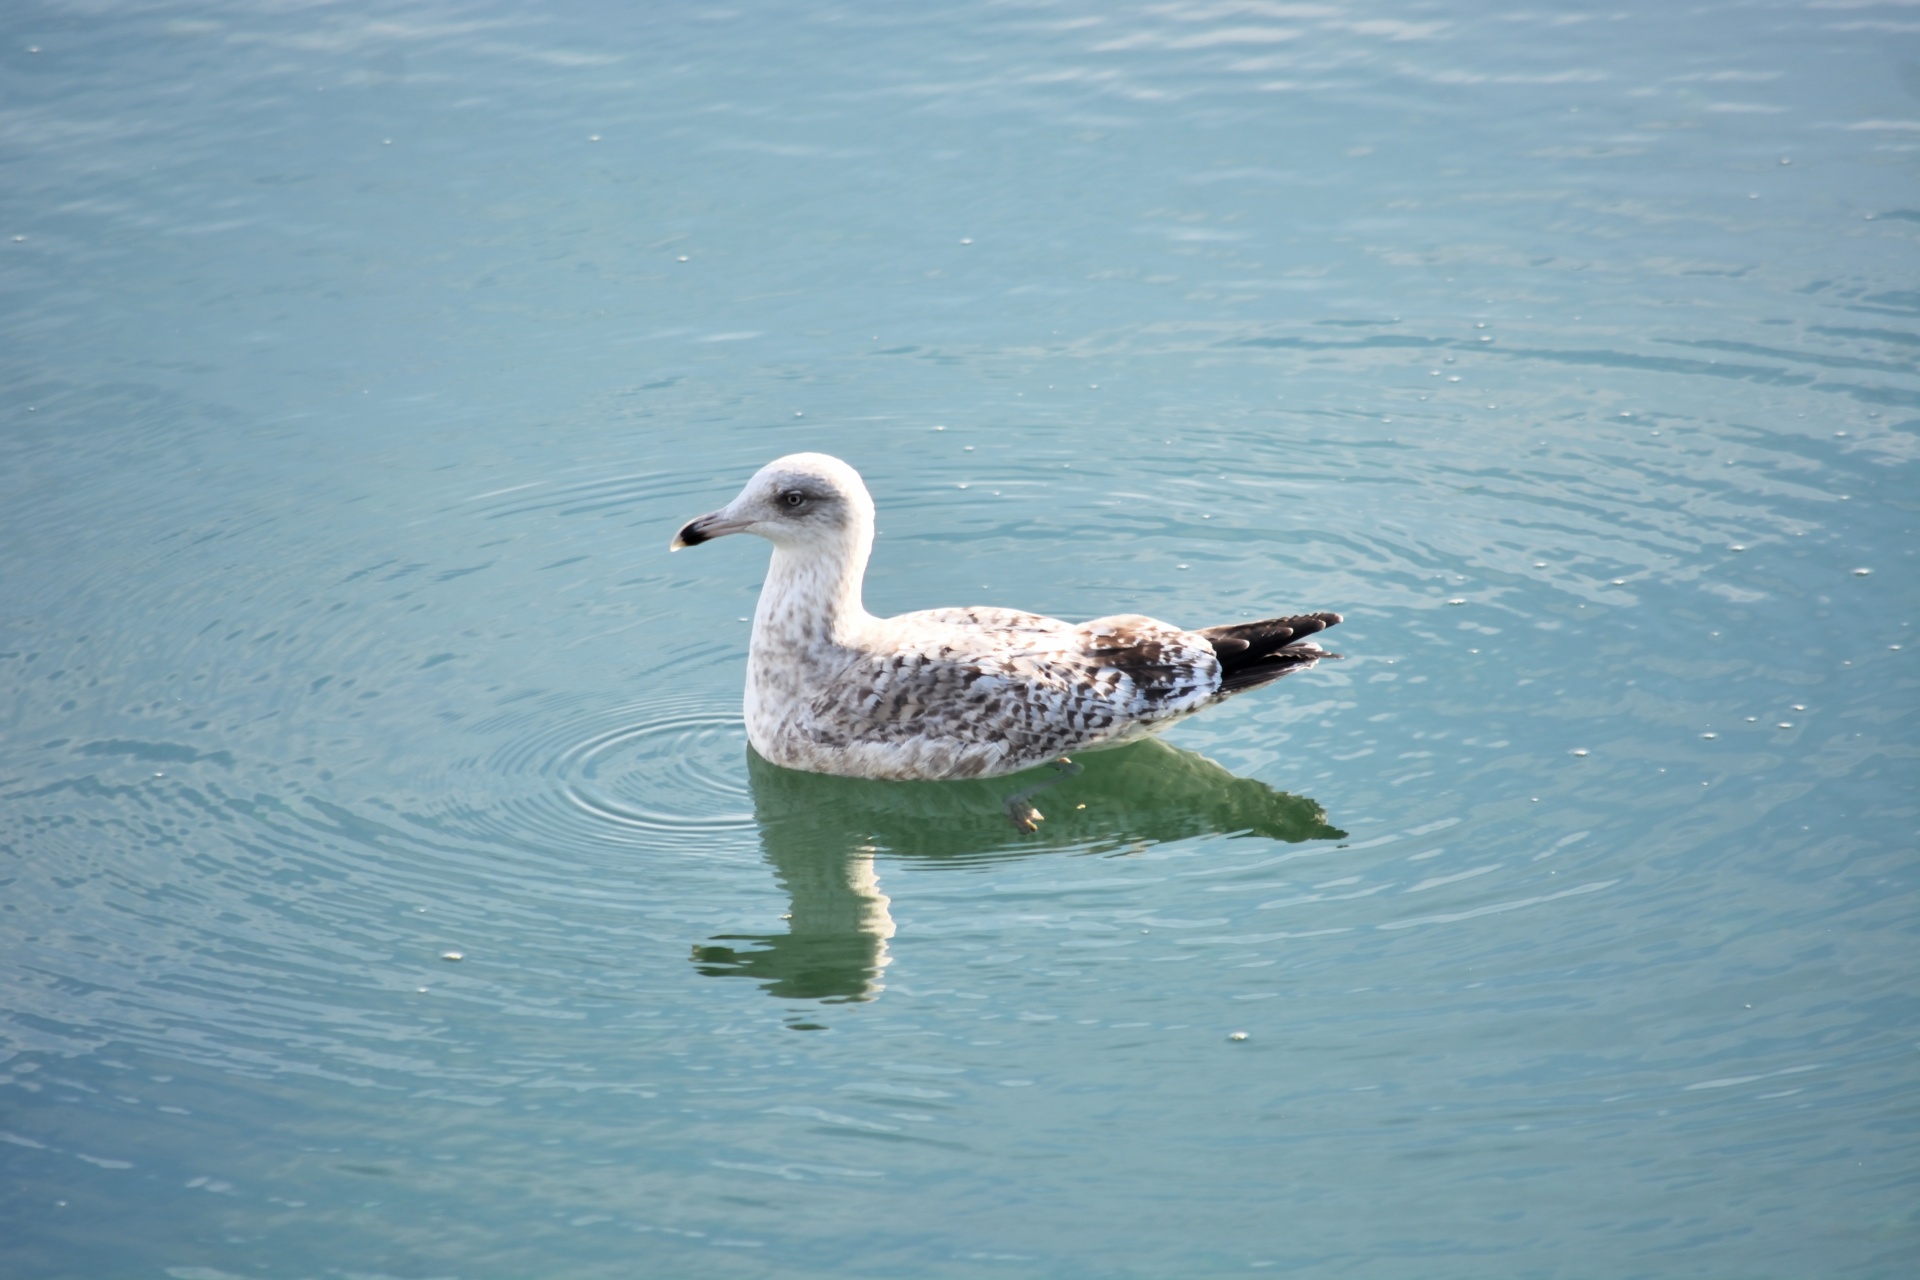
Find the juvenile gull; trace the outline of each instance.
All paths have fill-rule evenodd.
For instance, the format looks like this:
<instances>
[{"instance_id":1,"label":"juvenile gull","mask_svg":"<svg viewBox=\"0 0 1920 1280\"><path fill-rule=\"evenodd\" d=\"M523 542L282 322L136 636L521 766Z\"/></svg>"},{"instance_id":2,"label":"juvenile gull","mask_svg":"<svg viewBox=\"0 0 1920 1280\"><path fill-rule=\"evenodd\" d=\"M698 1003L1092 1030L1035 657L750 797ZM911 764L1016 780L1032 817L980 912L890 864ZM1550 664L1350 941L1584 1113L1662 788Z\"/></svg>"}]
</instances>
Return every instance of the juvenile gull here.
<instances>
[{"instance_id":1,"label":"juvenile gull","mask_svg":"<svg viewBox=\"0 0 1920 1280\"><path fill-rule=\"evenodd\" d=\"M836 775L895 780L975 778L1013 773L1083 750L1113 746L1144 736L1214 703L1334 656L1305 640L1342 619L1330 612L1189 630L1139 615L1117 614L1077 625L1017 610L988 607L945 607L878 619L863 608L862 585L874 535L874 506L860 475L845 462L823 454L799 453L767 463L728 506L687 523L671 541L672 551L740 531L757 534L774 545L754 619L744 703L748 739L763 758L788 768Z\"/></svg>"}]
</instances>

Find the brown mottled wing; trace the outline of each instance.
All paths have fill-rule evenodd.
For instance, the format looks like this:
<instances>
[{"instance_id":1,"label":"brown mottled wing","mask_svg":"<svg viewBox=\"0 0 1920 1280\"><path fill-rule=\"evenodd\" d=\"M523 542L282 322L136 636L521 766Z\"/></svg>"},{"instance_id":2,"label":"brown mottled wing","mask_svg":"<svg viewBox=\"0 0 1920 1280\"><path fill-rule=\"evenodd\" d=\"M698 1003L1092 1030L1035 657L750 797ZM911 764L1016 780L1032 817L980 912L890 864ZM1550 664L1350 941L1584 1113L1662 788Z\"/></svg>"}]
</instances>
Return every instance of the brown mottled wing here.
<instances>
[{"instance_id":1,"label":"brown mottled wing","mask_svg":"<svg viewBox=\"0 0 1920 1280\"><path fill-rule=\"evenodd\" d=\"M822 742L900 742L927 737L992 749L1012 768L1040 762L1066 752L1123 738L1206 705L1218 688L1219 663L1206 639L1145 617L1118 616L1074 627L1041 616L1000 610L947 609L895 618L897 645L862 655L818 694L810 709L813 735Z\"/></svg>"},{"instance_id":2,"label":"brown mottled wing","mask_svg":"<svg viewBox=\"0 0 1920 1280\"><path fill-rule=\"evenodd\" d=\"M957 627L974 628L982 631L1056 634L1069 629L1068 625L1056 619L1023 611L989 606L959 606L932 609L902 615L890 620L899 627L931 630L937 627Z\"/></svg>"},{"instance_id":3,"label":"brown mottled wing","mask_svg":"<svg viewBox=\"0 0 1920 1280\"><path fill-rule=\"evenodd\" d=\"M1183 715L1204 705L1218 689L1220 665L1213 647L1205 638L1150 618L1137 615L1118 615L1089 622L1076 629L1089 679L1107 692L1117 709L1134 720L1152 721Z\"/></svg>"}]
</instances>

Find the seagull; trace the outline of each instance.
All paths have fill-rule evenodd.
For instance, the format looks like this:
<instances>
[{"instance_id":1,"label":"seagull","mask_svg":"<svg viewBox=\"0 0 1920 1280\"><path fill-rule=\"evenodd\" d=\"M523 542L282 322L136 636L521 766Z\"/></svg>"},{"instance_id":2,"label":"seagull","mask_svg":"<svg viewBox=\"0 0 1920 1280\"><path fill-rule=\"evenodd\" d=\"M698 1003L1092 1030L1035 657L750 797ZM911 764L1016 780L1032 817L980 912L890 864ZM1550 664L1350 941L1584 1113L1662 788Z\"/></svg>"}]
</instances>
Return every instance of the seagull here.
<instances>
[{"instance_id":1,"label":"seagull","mask_svg":"<svg viewBox=\"0 0 1920 1280\"><path fill-rule=\"evenodd\" d=\"M769 762L800 771L873 779L930 780L995 777L1050 763L1073 769L1068 753L1116 746L1149 735L1217 702L1334 657L1306 639L1343 619L1329 611L1191 630L1132 613L1076 624L1008 608L965 606L874 617L862 604L862 586L874 536L874 504L859 473L844 461L821 453L796 453L769 462L727 506L686 523L670 541L673 552L734 533L753 533L774 544L753 622L744 703L747 734L754 749Z\"/></svg>"}]
</instances>

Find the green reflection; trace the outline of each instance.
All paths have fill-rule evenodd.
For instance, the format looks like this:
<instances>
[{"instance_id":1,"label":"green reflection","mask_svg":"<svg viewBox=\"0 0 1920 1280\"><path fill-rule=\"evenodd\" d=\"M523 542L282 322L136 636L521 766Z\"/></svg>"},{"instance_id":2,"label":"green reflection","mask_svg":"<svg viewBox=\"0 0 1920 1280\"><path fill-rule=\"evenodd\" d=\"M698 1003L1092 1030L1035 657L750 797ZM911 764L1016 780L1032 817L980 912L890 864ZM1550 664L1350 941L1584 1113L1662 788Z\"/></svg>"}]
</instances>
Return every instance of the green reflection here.
<instances>
[{"instance_id":1,"label":"green reflection","mask_svg":"<svg viewBox=\"0 0 1920 1280\"><path fill-rule=\"evenodd\" d=\"M786 934L724 935L693 949L693 961L705 975L754 977L776 997L833 1002L867 1001L878 995L894 926L873 865L876 853L947 861L1020 856L1052 850L1109 851L1204 835L1256 836L1290 843L1343 837L1315 802L1236 775L1197 754L1152 739L1075 757L1083 769L1034 797L1047 817L1033 834L1016 830L1005 809L1006 797L1052 777L1047 768L999 779L952 782L888 782L831 777L782 769L748 750L749 777L764 851L792 902Z\"/></svg>"}]
</instances>

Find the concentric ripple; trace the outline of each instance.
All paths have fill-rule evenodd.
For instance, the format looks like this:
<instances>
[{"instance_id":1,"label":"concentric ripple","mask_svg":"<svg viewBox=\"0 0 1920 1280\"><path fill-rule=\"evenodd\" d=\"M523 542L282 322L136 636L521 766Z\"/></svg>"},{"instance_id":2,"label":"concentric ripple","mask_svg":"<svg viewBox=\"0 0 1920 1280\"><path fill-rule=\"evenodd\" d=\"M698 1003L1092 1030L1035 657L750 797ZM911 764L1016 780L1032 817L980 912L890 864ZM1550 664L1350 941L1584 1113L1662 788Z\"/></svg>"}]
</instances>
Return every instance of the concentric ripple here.
<instances>
[{"instance_id":1,"label":"concentric ripple","mask_svg":"<svg viewBox=\"0 0 1920 1280\"><path fill-rule=\"evenodd\" d=\"M533 845L589 857L607 848L665 853L757 857L756 829L746 767L746 734L738 711L720 709L715 699L690 697L609 705L560 705L548 700L527 706L480 727L505 741L478 769L497 789L485 800L446 817L471 837L521 847Z\"/></svg>"},{"instance_id":2,"label":"concentric ripple","mask_svg":"<svg viewBox=\"0 0 1920 1280\"><path fill-rule=\"evenodd\" d=\"M660 716L597 734L564 753L556 764L567 800L591 819L643 832L650 840L748 831L754 828L751 799L741 761L747 738L739 715L696 712Z\"/></svg>"}]
</instances>

